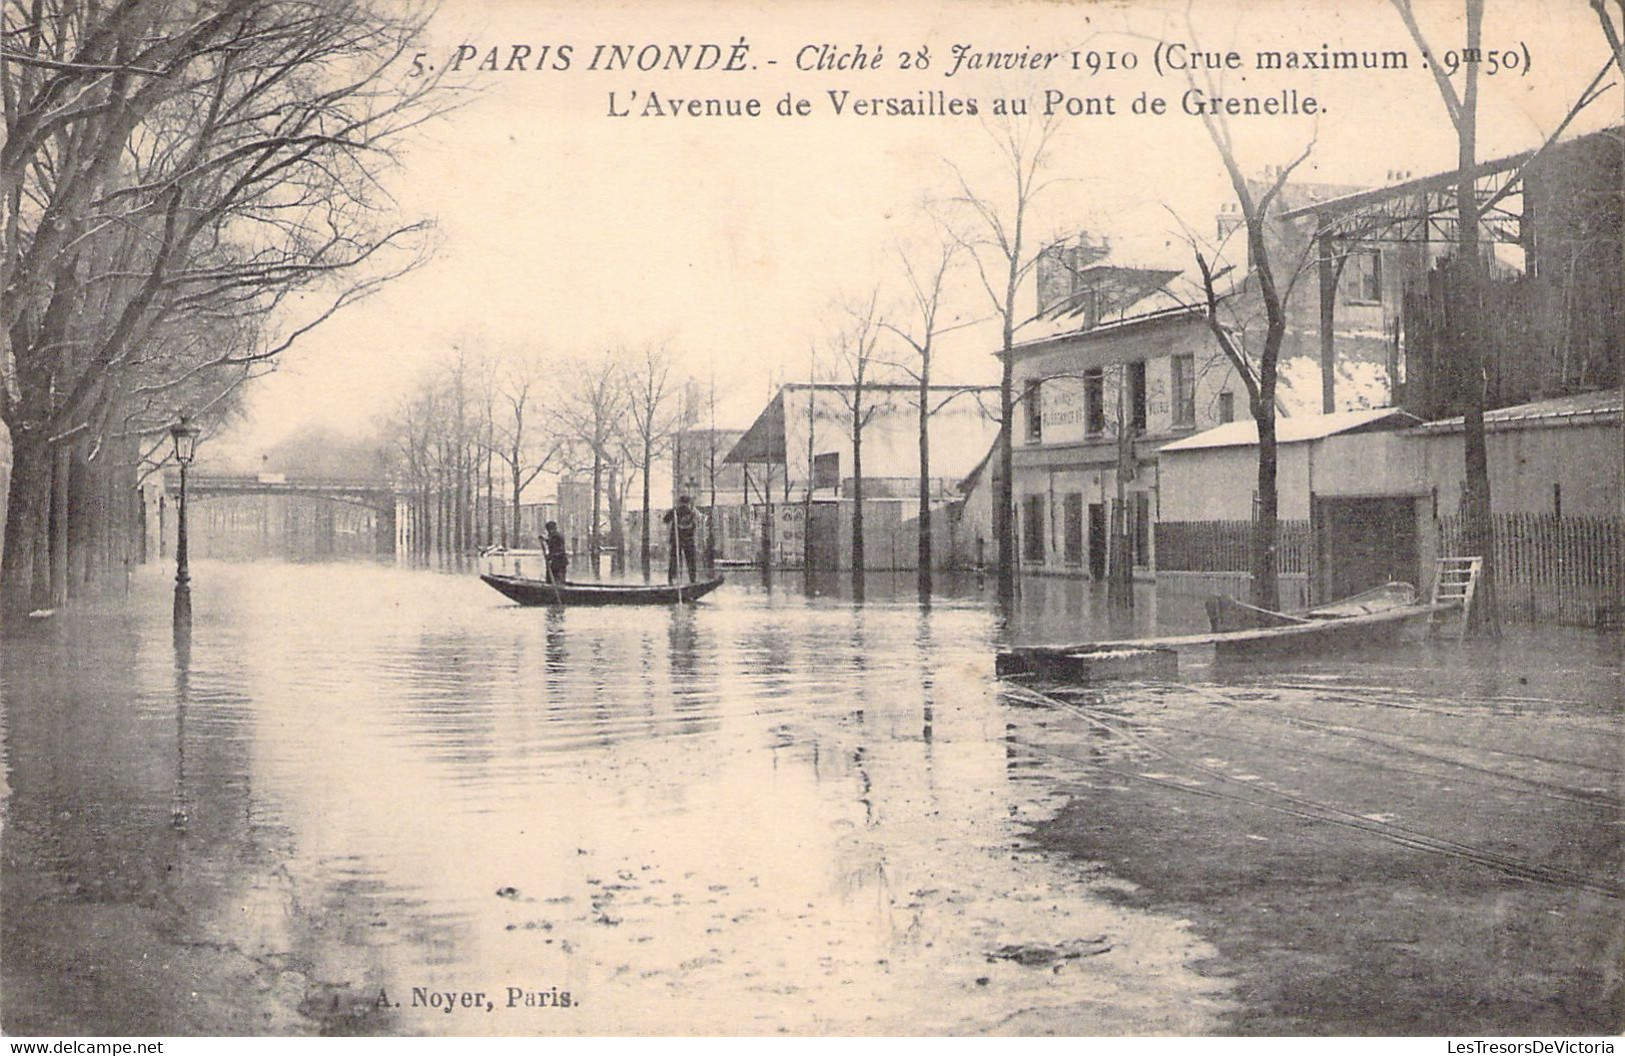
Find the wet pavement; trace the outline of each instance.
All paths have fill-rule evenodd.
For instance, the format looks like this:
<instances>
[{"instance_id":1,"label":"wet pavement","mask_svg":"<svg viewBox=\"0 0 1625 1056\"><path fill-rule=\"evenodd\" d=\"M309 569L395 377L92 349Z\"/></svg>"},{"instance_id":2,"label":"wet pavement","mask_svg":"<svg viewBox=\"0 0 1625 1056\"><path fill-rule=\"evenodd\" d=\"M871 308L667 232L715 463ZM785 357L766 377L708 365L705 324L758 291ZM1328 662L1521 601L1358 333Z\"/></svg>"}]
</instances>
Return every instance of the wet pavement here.
<instances>
[{"instance_id":1,"label":"wet pavement","mask_svg":"<svg viewBox=\"0 0 1625 1056\"><path fill-rule=\"evenodd\" d=\"M1196 663L1176 686L1124 685L1060 700L1004 690L992 677L996 645L1193 628L1201 601L1143 593L1133 618L1114 615L1087 583L1029 581L1017 617L1002 629L973 581L921 609L906 578L870 577L867 604L852 606L838 582L731 583L698 607L522 610L469 577L362 565L230 565L204 562L194 572L196 624L188 646L172 642L162 570L137 575L130 597L84 605L5 643L0 675L6 791L3 852L4 1029L9 1033L725 1034L986 1033L1156 1034L1318 1032L1313 1013L1267 1011L1267 951L1228 948L1227 919L1193 888L1201 854L1270 842L1235 796L1296 796L1294 824L1399 849L1407 863L1442 858L1474 879L1546 891L1540 912L1612 913L1619 833L1619 639L1558 630L1494 649L1424 644L1351 660L1223 670ZM1606 1015L1611 935L1573 954ZM1183 837L1168 820L1190 815L1187 798L1218 809ZM1509 811L1464 832L1456 815L1491 802ZM1146 853L1182 855L1183 870L1146 866ZM1520 845L1531 826L1550 847ZM1339 809L1365 828L1326 821Z\"/></svg>"}]
</instances>

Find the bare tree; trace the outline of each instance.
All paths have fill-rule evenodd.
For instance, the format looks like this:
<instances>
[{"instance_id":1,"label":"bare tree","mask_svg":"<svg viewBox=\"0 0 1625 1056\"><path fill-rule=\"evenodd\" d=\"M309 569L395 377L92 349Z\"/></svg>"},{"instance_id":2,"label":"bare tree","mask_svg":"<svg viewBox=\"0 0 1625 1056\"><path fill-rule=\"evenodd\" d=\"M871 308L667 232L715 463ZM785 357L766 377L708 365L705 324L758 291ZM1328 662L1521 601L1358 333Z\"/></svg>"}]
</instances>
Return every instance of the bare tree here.
<instances>
[{"instance_id":1,"label":"bare tree","mask_svg":"<svg viewBox=\"0 0 1625 1056\"><path fill-rule=\"evenodd\" d=\"M1463 304L1453 315L1455 324L1450 359L1454 366L1451 388L1464 409L1464 441L1463 537L1469 551L1482 557L1481 579L1469 628L1498 634L1498 618L1494 590L1493 548L1491 544L1490 487L1483 417L1485 409L1482 354L1474 335L1477 311ZM1439 62L1429 62L1438 92L1457 134L1458 155L1456 240L1452 267L1460 291L1477 293L1482 269L1479 265L1479 228L1482 214L1476 188L1478 63L1465 63L1464 82L1459 94ZM1477 53L1481 46L1484 0L1464 0L1464 47ZM1408 0L1390 0L1419 48L1427 55L1433 55Z\"/></svg>"},{"instance_id":2,"label":"bare tree","mask_svg":"<svg viewBox=\"0 0 1625 1056\"><path fill-rule=\"evenodd\" d=\"M1288 325L1287 303L1301 269L1294 271L1286 283L1279 282L1268 233L1272 209L1294 170L1307 159L1314 146L1312 139L1290 163L1279 167L1258 193L1240 168L1227 119L1204 111L1200 119L1221 160L1238 203L1246 234L1249 280L1254 283L1265 314L1264 341L1255 358L1249 355L1238 330L1224 324L1217 282L1225 268L1216 266L1198 249L1195 256L1202 278L1207 320L1219 346L1240 377L1248 395L1249 411L1257 427L1258 456L1250 554L1250 602L1256 607L1279 610L1277 450L1276 418L1280 352ZM1206 87L1215 95L1217 90L1209 77ZM1194 74L1187 74L1194 87Z\"/></svg>"},{"instance_id":3,"label":"bare tree","mask_svg":"<svg viewBox=\"0 0 1625 1056\"><path fill-rule=\"evenodd\" d=\"M1455 252L1450 265L1455 307L1447 352L1453 368L1449 386L1464 418L1463 542L1469 552L1482 558L1480 580L1468 625L1470 632L1494 637L1499 635L1498 603L1496 598L1490 476L1484 422L1487 401L1483 341L1478 331L1482 313L1475 302L1484 294L1485 274L1480 247L1482 219L1521 182L1524 171L1548 151L1578 114L1603 94L1602 78L1616 66L1623 70L1620 32L1602 0L1591 0L1614 55L1572 105L1558 125L1497 193L1481 199L1477 186L1479 62L1462 62L1463 81L1459 91L1441 62L1426 63L1457 137ZM1463 55L1481 54L1485 0L1463 0ZM1434 55L1410 0L1389 0L1422 54Z\"/></svg>"},{"instance_id":4,"label":"bare tree","mask_svg":"<svg viewBox=\"0 0 1625 1056\"><path fill-rule=\"evenodd\" d=\"M408 496L407 521L404 531L410 557L425 562L433 551L438 524L435 517L438 477L436 447L441 416L438 394L426 386L422 386L396 408L383 427L390 434L394 465Z\"/></svg>"},{"instance_id":5,"label":"bare tree","mask_svg":"<svg viewBox=\"0 0 1625 1056\"><path fill-rule=\"evenodd\" d=\"M809 343L808 358L806 465L806 483L804 488L802 506L803 546L802 564L804 583L811 584L814 571L813 564L812 530L814 522L813 501L817 480L818 412L817 408L818 378L820 371L818 348L815 343ZM786 451L786 476L788 477L788 451ZM839 480L837 475L837 494L839 489Z\"/></svg>"},{"instance_id":6,"label":"bare tree","mask_svg":"<svg viewBox=\"0 0 1625 1056\"><path fill-rule=\"evenodd\" d=\"M626 412L626 391L621 363L612 355L594 362L578 362L566 368L556 412L590 467L592 486L592 507L589 531L590 564L594 577L599 575L598 556L602 540L603 502L607 494L611 499L611 516L618 517L621 501L617 467L622 441L622 420ZM620 538L612 524L612 541ZM611 479L606 490L606 475Z\"/></svg>"},{"instance_id":7,"label":"bare tree","mask_svg":"<svg viewBox=\"0 0 1625 1056\"><path fill-rule=\"evenodd\" d=\"M649 579L651 559L651 471L656 459L665 454L677 427L676 414L681 409L672 407L674 398L681 395L675 391L672 375L673 364L670 352L664 345L650 343L630 358L623 380L626 387L626 402L631 422L629 459L641 478L640 562L645 579Z\"/></svg>"},{"instance_id":8,"label":"bare tree","mask_svg":"<svg viewBox=\"0 0 1625 1056\"><path fill-rule=\"evenodd\" d=\"M4 216L0 220L0 325L7 336L0 376L0 414L14 441L0 607L12 619L41 596L36 563L57 448L85 431L99 430L133 387L157 405L167 391L171 421L196 378L218 371L233 385L336 312L418 261L412 239L422 225L392 223L377 188L393 142L433 111L427 78L403 89L384 72L408 51L422 17L370 0L315 5L287 0L115 0L101 5L52 0L8 0L0 79L6 129L0 160ZM232 340L205 344L194 339L201 327ZM149 435L169 423L132 420L131 426Z\"/></svg>"},{"instance_id":9,"label":"bare tree","mask_svg":"<svg viewBox=\"0 0 1625 1056\"><path fill-rule=\"evenodd\" d=\"M719 436L716 413L717 405L717 390L715 365L713 359L708 366L708 375L704 401L704 411L708 424L705 456L706 478L708 492L705 555L704 559L707 571L714 571L717 555L717 536L719 529L719 513L717 505L717 462L719 454Z\"/></svg>"},{"instance_id":10,"label":"bare tree","mask_svg":"<svg viewBox=\"0 0 1625 1056\"><path fill-rule=\"evenodd\" d=\"M829 336L830 349L843 383L835 388L843 405L841 421L853 451L853 483L851 533L852 588L855 600L862 601L865 593L866 545L864 530L864 509L865 493L862 454L863 431L883 405L869 389L876 381L874 374L881 365L877 360L876 351L882 325L877 313L878 290L870 295L866 304L850 305L837 310L846 318Z\"/></svg>"},{"instance_id":11,"label":"bare tree","mask_svg":"<svg viewBox=\"0 0 1625 1056\"><path fill-rule=\"evenodd\" d=\"M531 355L509 360L498 373L496 383L496 411L493 424L491 452L502 462L510 487L510 527L506 534L514 547L522 545L522 502L525 489L560 456L564 439L548 428L548 421L543 415L550 392L548 386L551 373L548 362L538 356Z\"/></svg>"},{"instance_id":12,"label":"bare tree","mask_svg":"<svg viewBox=\"0 0 1625 1056\"><path fill-rule=\"evenodd\" d=\"M917 588L920 599L929 602L933 588L933 538L931 500L930 420L934 415L967 390L959 390L943 395L933 394L932 381L934 339L954 326L944 326L941 320L945 284L959 248L957 241L942 241L921 265L904 255L900 261L909 292L909 323L905 325L882 322L882 326L907 344L915 352L912 360L893 365L916 384L919 524L917 538Z\"/></svg>"},{"instance_id":13,"label":"bare tree","mask_svg":"<svg viewBox=\"0 0 1625 1056\"><path fill-rule=\"evenodd\" d=\"M1001 321L1001 368L998 455L993 492L993 530L997 540L999 567L997 593L1001 605L1010 606L1015 597L1015 545L1013 527L1013 377L1015 333L1020 324L1016 303L1021 284L1040 258L1043 247L1031 251L1027 230L1029 208L1048 183L1040 180L1051 141L1058 124L1054 118L1035 125L1009 120L989 126L1007 182L999 199L977 194L956 167L960 193L954 200L974 217L973 231L959 236L959 241L968 250L993 309Z\"/></svg>"}]
</instances>

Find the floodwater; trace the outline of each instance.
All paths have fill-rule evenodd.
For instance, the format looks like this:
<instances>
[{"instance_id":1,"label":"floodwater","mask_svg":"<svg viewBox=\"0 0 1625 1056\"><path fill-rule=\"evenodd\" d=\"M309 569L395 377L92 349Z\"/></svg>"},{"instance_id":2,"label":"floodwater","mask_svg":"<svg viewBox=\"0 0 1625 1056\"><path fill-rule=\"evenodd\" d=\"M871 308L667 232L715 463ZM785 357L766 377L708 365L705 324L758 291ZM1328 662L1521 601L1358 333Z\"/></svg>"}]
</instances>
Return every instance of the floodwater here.
<instances>
[{"instance_id":1,"label":"floodwater","mask_svg":"<svg viewBox=\"0 0 1625 1056\"><path fill-rule=\"evenodd\" d=\"M4 793L1 1026L10 1034L824 1034L1313 1032L1399 1023L1425 1032L1523 1021L1459 1018L1440 993L1522 1017L1527 991L1590 987L1590 1006L1551 1029L1606 1022L1620 831L1620 638L1566 630L1511 634L1502 644L1423 643L1331 660L1182 668L1178 684L1123 684L1043 700L993 680L997 645L1194 629L1201 602L1141 590L1133 615L1114 613L1087 583L1029 579L1013 619L994 621L985 584L953 580L929 609L916 604L908 577L870 576L866 605L852 605L841 579L732 582L696 607L554 610L517 608L470 576L365 565L197 564L192 636L172 639L167 571L143 568L125 596L79 605L4 642L0 668ZM1538 936L1440 932L1433 912L1396 948L1392 877L1429 885L1413 901L1546 922ZM1365 876L1371 933L1318 927L1355 908L1346 876ZM1163 886L1195 907L1222 901L1197 923L1133 892ZM1366 978L1371 1015L1389 1017L1412 994L1415 1020L1369 1019L1345 994L1350 973ZM1331 997L1286 996L1269 1019L1270 985L1307 987L1319 972ZM1229 953L1236 936L1266 936L1265 954ZM1532 949L1527 985L1512 951Z\"/></svg>"},{"instance_id":2,"label":"floodwater","mask_svg":"<svg viewBox=\"0 0 1625 1056\"><path fill-rule=\"evenodd\" d=\"M872 579L866 606L829 594L732 583L696 607L550 610L517 608L470 576L361 565L200 564L194 567L195 626L189 644L172 642L164 570L142 569L126 598L84 604L5 643L0 678L5 764L5 1029L11 1033L728 1034L1061 1032L1091 1034L1206 1033L1233 1002L1224 982L1197 969L1213 952L1186 923L1102 898L1103 877L1033 845L1027 830L1062 804L1082 764L1035 750L1035 713L1002 697L992 675L997 626L974 584L924 610L901 587ZM1100 600L1078 585L1037 588L1020 635L1042 636L1049 618L1075 632Z\"/></svg>"}]
</instances>

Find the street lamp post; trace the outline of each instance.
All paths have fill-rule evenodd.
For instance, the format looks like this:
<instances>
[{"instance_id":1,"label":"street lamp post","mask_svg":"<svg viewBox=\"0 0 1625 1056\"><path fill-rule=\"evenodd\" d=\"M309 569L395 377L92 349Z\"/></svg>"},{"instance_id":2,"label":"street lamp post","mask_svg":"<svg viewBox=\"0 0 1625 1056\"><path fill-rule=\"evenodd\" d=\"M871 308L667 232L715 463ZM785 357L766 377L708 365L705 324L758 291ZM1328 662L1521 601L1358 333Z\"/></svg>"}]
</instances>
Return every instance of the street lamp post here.
<instances>
[{"instance_id":1,"label":"street lamp post","mask_svg":"<svg viewBox=\"0 0 1625 1056\"><path fill-rule=\"evenodd\" d=\"M176 626L189 625L191 620L191 598L188 553L186 489L187 485L187 467L194 459L197 439L200 431L184 414L178 423L171 427L170 432L174 445L175 456L180 472L180 481L177 514L177 536L176 551L177 567L173 614Z\"/></svg>"}]
</instances>

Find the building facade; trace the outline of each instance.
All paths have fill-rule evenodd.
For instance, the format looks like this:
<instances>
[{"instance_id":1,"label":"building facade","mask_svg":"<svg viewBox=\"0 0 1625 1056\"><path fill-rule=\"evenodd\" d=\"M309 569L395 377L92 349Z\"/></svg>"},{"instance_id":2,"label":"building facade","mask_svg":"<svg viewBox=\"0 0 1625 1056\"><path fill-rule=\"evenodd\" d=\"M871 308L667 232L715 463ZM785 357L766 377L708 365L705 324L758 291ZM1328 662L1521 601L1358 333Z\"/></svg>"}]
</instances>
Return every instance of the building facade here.
<instances>
[{"instance_id":1,"label":"building facade","mask_svg":"<svg viewBox=\"0 0 1625 1056\"><path fill-rule=\"evenodd\" d=\"M1284 419L1278 452L1281 541L1279 552L1283 604L1324 603L1393 579L1429 590L1436 557L1461 554L1462 426L1460 418L1421 423L1402 411L1378 410ZM1486 444L1492 488L1492 530L1497 583L1504 612L1588 624L1618 617L1625 559L1625 520L1622 516L1621 393L1614 389L1497 409L1486 414ZM1164 498L1156 531L1159 543L1158 583L1175 589L1245 595L1247 581L1246 540L1258 451L1251 422L1239 422L1166 446L1159 455Z\"/></svg>"},{"instance_id":2,"label":"building facade","mask_svg":"<svg viewBox=\"0 0 1625 1056\"><path fill-rule=\"evenodd\" d=\"M1013 441L1014 494L1018 564L1022 571L1082 574L1099 579L1108 575L1112 527L1128 536L1127 558L1143 573L1154 567L1154 524L1159 504L1156 452L1163 444L1232 417L1246 398L1230 365L1222 357L1201 311L1175 308L1096 325L1090 329L1026 343L1016 348L1012 375L1019 398Z\"/></svg>"}]
</instances>

